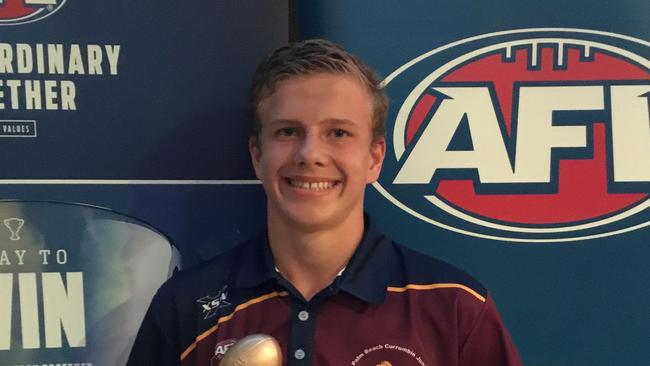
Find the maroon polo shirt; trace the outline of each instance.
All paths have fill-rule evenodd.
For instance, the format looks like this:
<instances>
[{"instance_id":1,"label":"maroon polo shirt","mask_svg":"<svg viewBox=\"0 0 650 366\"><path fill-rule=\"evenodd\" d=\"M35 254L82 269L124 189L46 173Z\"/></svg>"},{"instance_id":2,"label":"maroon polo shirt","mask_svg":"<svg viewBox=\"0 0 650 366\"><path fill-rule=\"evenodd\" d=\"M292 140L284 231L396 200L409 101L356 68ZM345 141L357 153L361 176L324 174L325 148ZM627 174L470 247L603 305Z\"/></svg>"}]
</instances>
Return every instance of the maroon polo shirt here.
<instances>
[{"instance_id":1,"label":"maroon polo shirt","mask_svg":"<svg viewBox=\"0 0 650 366\"><path fill-rule=\"evenodd\" d=\"M499 366L522 365L517 352L486 289L464 272L444 262L426 256L399 245L369 226L365 230L363 239L344 271L330 285L308 301L275 270L266 234L238 246L196 268L178 273L160 288L153 300L141 327L127 365L150 365L217 366L223 354L236 340L255 333L264 333L274 336L281 345L285 365L416 366Z\"/></svg>"}]
</instances>

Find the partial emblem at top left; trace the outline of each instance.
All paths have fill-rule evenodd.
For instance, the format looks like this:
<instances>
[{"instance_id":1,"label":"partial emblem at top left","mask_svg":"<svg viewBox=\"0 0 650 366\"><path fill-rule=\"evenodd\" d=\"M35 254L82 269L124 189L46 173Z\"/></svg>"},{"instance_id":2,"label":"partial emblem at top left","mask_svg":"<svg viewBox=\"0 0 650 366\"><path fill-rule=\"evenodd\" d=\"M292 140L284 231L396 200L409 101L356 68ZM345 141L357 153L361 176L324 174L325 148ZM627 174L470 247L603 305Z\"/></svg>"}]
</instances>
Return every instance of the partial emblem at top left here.
<instances>
[{"instance_id":1,"label":"partial emblem at top left","mask_svg":"<svg viewBox=\"0 0 650 366\"><path fill-rule=\"evenodd\" d=\"M65 4L67 0L0 0L0 26L11 25L16 25L34 22L41 20L55 13Z\"/></svg>"}]
</instances>

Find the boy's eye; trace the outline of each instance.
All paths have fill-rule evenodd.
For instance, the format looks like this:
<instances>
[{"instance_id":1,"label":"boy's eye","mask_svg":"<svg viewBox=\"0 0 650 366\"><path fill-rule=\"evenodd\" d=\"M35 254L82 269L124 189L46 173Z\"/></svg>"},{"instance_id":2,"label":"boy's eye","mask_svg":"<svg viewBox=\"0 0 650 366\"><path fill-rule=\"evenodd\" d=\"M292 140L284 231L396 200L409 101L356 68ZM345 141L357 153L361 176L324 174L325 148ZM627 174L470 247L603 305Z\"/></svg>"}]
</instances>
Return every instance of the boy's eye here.
<instances>
[{"instance_id":1,"label":"boy's eye","mask_svg":"<svg viewBox=\"0 0 650 366\"><path fill-rule=\"evenodd\" d=\"M334 129L332 132L332 134L333 136L338 138L343 137L349 136L349 134L346 130L340 129Z\"/></svg>"},{"instance_id":2,"label":"boy's eye","mask_svg":"<svg viewBox=\"0 0 650 366\"><path fill-rule=\"evenodd\" d=\"M285 128L280 128L277 132L278 135L283 136L294 136L296 133L296 129L291 127L283 127Z\"/></svg>"}]
</instances>

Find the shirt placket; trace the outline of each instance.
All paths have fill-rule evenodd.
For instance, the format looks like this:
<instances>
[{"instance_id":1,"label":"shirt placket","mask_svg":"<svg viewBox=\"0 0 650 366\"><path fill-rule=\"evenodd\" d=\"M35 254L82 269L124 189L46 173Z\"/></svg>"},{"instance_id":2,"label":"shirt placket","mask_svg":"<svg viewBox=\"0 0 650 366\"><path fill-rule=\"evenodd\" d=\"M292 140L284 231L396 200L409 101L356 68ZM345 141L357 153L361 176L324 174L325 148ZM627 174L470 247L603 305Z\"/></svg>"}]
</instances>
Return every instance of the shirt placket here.
<instances>
[{"instance_id":1,"label":"shirt placket","mask_svg":"<svg viewBox=\"0 0 650 366\"><path fill-rule=\"evenodd\" d=\"M314 348L314 340L318 305L314 303L305 302L298 299L294 298L292 302L292 308L287 355L287 364L290 366L299 366L312 365L312 359Z\"/></svg>"}]
</instances>

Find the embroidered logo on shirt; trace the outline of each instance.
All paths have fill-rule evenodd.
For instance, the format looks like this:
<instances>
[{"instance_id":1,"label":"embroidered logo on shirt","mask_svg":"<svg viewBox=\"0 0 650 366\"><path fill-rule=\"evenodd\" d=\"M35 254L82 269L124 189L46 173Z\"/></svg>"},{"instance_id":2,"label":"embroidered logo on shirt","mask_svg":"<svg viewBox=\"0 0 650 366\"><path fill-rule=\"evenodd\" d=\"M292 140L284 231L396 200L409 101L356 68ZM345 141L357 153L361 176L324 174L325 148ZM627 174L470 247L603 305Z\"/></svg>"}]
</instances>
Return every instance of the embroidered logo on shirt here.
<instances>
[{"instance_id":1,"label":"embroidered logo on shirt","mask_svg":"<svg viewBox=\"0 0 650 366\"><path fill-rule=\"evenodd\" d=\"M214 354L210 362L210 366L219 366L220 362L223 358L225 354L229 349L233 345L238 341L234 338L230 338L216 343L215 348Z\"/></svg>"},{"instance_id":2,"label":"embroidered logo on shirt","mask_svg":"<svg viewBox=\"0 0 650 366\"><path fill-rule=\"evenodd\" d=\"M196 301L201 304L201 308L204 315L204 320L208 319L216 315L219 309L221 309L231 305L231 303L227 301L227 286L225 286L213 296L208 295L201 298Z\"/></svg>"},{"instance_id":3,"label":"embroidered logo on shirt","mask_svg":"<svg viewBox=\"0 0 650 366\"><path fill-rule=\"evenodd\" d=\"M383 343L371 347L367 347L357 354L355 358L348 363L352 366L385 366L402 365L427 366L424 356L417 351L408 347L389 343ZM392 360L392 362L387 360L388 359Z\"/></svg>"}]
</instances>

